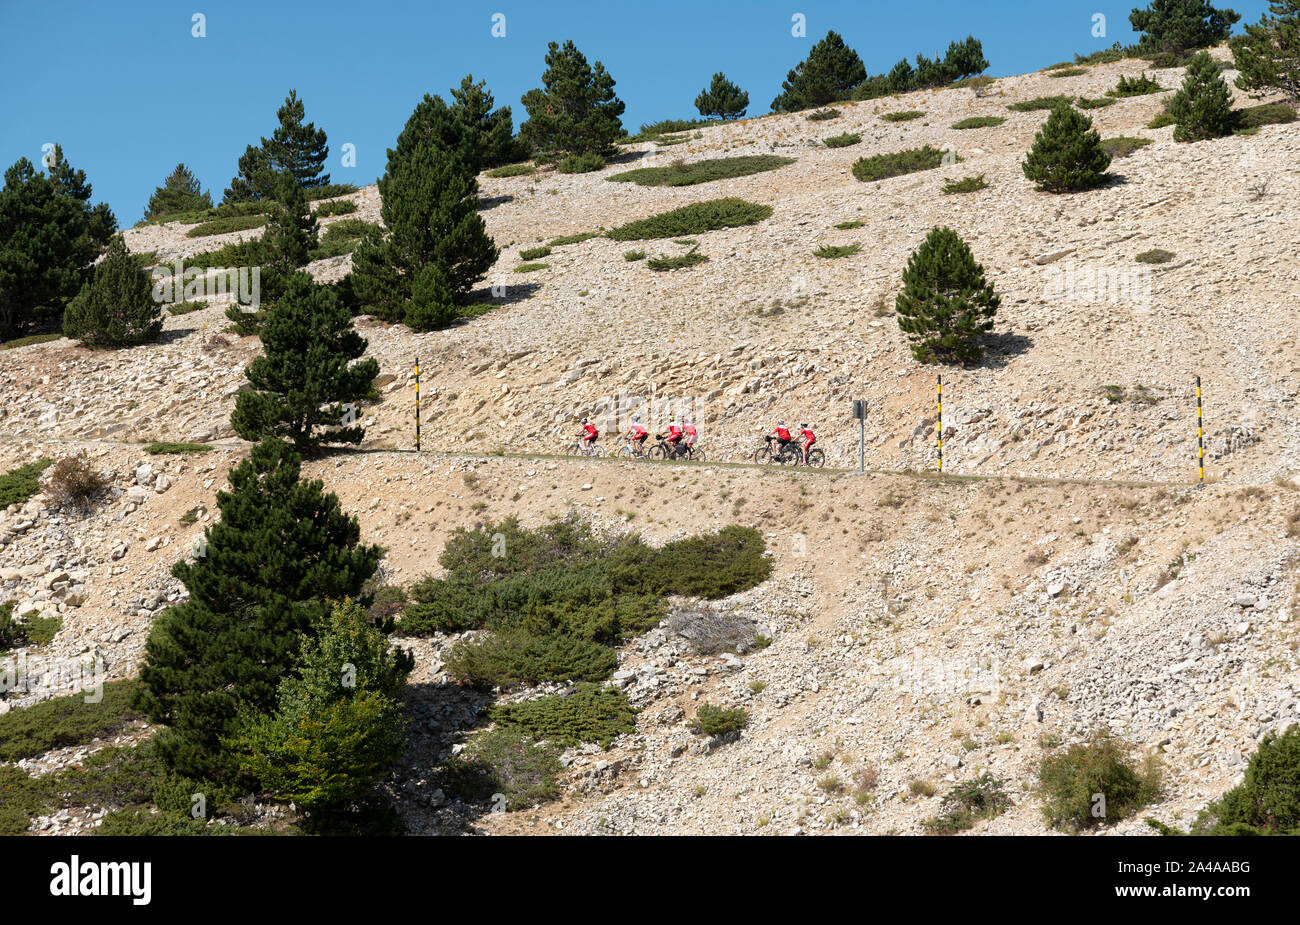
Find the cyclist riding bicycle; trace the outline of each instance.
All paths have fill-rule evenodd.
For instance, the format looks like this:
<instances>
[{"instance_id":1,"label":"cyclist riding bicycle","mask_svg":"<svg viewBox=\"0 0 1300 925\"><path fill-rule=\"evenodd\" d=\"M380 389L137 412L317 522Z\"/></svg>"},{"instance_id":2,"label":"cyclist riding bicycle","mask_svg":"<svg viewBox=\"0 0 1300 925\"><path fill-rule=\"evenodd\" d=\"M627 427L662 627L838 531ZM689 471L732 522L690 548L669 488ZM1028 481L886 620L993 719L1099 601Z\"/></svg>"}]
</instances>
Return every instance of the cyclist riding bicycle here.
<instances>
[{"instance_id":1,"label":"cyclist riding bicycle","mask_svg":"<svg viewBox=\"0 0 1300 925\"><path fill-rule=\"evenodd\" d=\"M815 434L808 423L802 423L801 427L802 449L803 461L806 466L808 463L808 454L817 439Z\"/></svg>"},{"instance_id":2,"label":"cyclist riding bicycle","mask_svg":"<svg viewBox=\"0 0 1300 925\"><path fill-rule=\"evenodd\" d=\"M657 435L657 437L665 440L671 451L674 457L678 456L682 454L682 441L684 434L683 429L680 423L676 421L671 421L667 426L667 430L663 433Z\"/></svg>"},{"instance_id":3,"label":"cyclist riding bicycle","mask_svg":"<svg viewBox=\"0 0 1300 925\"><path fill-rule=\"evenodd\" d=\"M649 431L645 428L639 420L635 419L632 422L627 435L628 439L635 445L638 454L643 454L645 443L649 435Z\"/></svg>"},{"instance_id":4,"label":"cyclist riding bicycle","mask_svg":"<svg viewBox=\"0 0 1300 925\"><path fill-rule=\"evenodd\" d=\"M692 422L687 422L684 428L684 443L686 454L690 453L698 439L698 432L695 426Z\"/></svg>"},{"instance_id":5,"label":"cyclist riding bicycle","mask_svg":"<svg viewBox=\"0 0 1300 925\"><path fill-rule=\"evenodd\" d=\"M792 438L789 430L786 426L784 420L779 419L776 427L771 433L766 436L770 449L775 456L776 455L794 442ZM772 441L774 440L780 445L774 450L772 450Z\"/></svg>"},{"instance_id":6,"label":"cyclist riding bicycle","mask_svg":"<svg viewBox=\"0 0 1300 925\"><path fill-rule=\"evenodd\" d=\"M591 449L594 443L599 437L599 430L585 418L581 421L582 429L577 436L581 437L583 447L584 451Z\"/></svg>"}]
</instances>

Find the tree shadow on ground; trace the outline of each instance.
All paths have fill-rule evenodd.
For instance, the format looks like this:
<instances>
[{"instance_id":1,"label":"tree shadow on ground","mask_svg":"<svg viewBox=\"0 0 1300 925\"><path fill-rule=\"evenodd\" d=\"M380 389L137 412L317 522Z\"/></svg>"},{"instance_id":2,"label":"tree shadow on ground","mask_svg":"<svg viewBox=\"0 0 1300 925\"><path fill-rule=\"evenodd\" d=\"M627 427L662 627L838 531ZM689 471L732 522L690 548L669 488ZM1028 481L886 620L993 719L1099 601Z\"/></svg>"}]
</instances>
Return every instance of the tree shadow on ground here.
<instances>
[{"instance_id":1,"label":"tree shadow on ground","mask_svg":"<svg viewBox=\"0 0 1300 925\"><path fill-rule=\"evenodd\" d=\"M982 341L986 349L985 357L981 365L986 368L1001 369L1009 365L1011 360L1032 348L1034 341L1026 335L1007 333L996 333L985 336Z\"/></svg>"},{"instance_id":2,"label":"tree shadow on ground","mask_svg":"<svg viewBox=\"0 0 1300 925\"><path fill-rule=\"evenodd\" d=\"M515 197L512 195L499 195L501 196L479 197L477 207L479 211L489 210L503 204L514 201Z\"/></svg>"}]
</instances>

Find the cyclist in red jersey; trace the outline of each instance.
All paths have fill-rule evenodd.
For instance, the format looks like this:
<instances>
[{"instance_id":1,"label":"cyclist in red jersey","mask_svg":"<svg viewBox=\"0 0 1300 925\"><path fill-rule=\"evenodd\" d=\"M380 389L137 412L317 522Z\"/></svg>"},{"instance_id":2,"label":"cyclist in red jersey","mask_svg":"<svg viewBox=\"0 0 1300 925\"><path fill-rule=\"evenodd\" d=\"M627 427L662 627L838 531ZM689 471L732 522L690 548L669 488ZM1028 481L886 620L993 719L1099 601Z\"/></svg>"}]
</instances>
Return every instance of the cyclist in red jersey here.
<instances>
[{"instance_id":1,"label":"cyclist in red jersey","mask_svg":"<svg viewBox=\"0 0 1300 925\"><path fill-rule=\"evenodd\" d=\"M769 444L769 448L774 454L788 446L793 442L789 429L787 428L783 419L779 419L776 427L766 438ZM779 446L776 450L772 450L771 444L773 440L778 442Z\"/></svg>"},{"instance_id":2,"label":"cyclist in red jersey","mask_svg":"<svg viewBox=\"0 0 1300 925\"><path fill-rule=\"evenodd\" d=\"M578 435L582 440L583 448L590 448L598 438L599 432L597 428L585 418L581 421L582 429Z\"/></svg>"},{"instance_id":3,"label":"cyclist in red jersey","mask_svg":"<svg viewBox=\"0 0 1300 925\"><path fill-rule=\"evenodd\" d=\"M634 419L628 431L628 438L636 445L638 453L643 453L645 442L649 435L649 431L644 427L640 421Z\"/></svg>"},{"instance_id":4,"label":"cyclist in red jersey","mask_svg":"<svg viewBox=\"0 0 1300 925\"><path fill-rule=\"evenodd\" d=\"M808 465L808 453L817 440L817 438L809 423L802 423L801 428L803 463Z\"/></svg>"},{"instance_id":5,"label":"cyclist in red jersey","mask_svg":"<svg viewBox=\"0 0 1300 925\"><path fill-rule=\"evenodd\" d=\"M684 428L684 445L688 450L695 445L698 439L698 432L696 427L693 422L687 422Z\"/></svg>"},{"instance_id":6,"label":"cyclist in red jersey","mask_svg":"<svg viewBox=\"0 0 1300 925\"><path fill-rule=\"evenodd\" d=\"M670 421L665 432L656 436L665 439L675 457L681 454L681 442L683 438L683 429L680 423L676 421Z\"/></svg>"}]
</instances>

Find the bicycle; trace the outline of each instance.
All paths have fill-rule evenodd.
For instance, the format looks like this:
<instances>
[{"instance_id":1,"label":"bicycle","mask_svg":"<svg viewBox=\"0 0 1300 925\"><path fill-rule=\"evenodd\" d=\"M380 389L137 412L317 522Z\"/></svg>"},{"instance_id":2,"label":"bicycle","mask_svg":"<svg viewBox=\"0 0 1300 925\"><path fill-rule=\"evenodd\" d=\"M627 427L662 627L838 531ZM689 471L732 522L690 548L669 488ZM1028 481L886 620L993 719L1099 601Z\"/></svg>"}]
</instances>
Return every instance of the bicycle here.
<instances>
[{"instance_id":1,"label":"bicycle","mask_svg":"<svg viewBox=\"0 0 1300 925\"><path fill-rule=\"evenodd\" d=\"M642 458L648 458L650 453L641 443L625 438L624 445L618 448L613 455L617 458L625 459Z\"/></svg>"},{"instance_id":2,"label":"bicycle","mask_svg":"<svg viewBox=\"0 0 1300 925\"><path fill-rule=\"evenodd\" d=\"M797 453L795 465L803 464L813 468L822 468L825 463L825 454L821 449L815 448L809 451L807 455L807 462L804 464L802 454L796 449Z\"/></svg>"},{"instance_id":3,"label":"bicycle","mask_svg":"<svg viewBox=\"0 0 1300 925\"><path fill-rule=\"evenodd\" d=\"M687 461L703 463L707 461L707 457L705 451L694 445L687 445L684 451L684 457Z\"/></svg>"},{"instance_id":4,"label":"bicycle","mask_svg":"<svg viewBox=\"0 0 1300 925\"><path fill-rule=\"evenodd\" d=\"M801 449L792 443L779 448L774 452L772 448L772 443L768 442L756 450L752 456L753 461L758 464L762 464L771 462L782 466L789 465L797 465L801 458Z\"/></svg>"},{"instance_id":5,"label":"bicycle","mask_svg":"<svg viewBox=\"0 0 1300 925\"><path fill-rule=\"evenodd\" d=\"M587 444L580 440L566 447L565 454L568 456L576 456L595 457L600 455L599 449L594 442Z\"/></svg>"},{"instance_id":6,"label":"bicycle","mask_svg":"<svg viewBox=\"0 0 1300 925\"><path fill-rule=\"evenodd\" d=\"M658 438L657 443L647 451L648 458L662 460L687 459L687 448L683 445L672 446L663 438Z\"/></svg>"}]
</instances>

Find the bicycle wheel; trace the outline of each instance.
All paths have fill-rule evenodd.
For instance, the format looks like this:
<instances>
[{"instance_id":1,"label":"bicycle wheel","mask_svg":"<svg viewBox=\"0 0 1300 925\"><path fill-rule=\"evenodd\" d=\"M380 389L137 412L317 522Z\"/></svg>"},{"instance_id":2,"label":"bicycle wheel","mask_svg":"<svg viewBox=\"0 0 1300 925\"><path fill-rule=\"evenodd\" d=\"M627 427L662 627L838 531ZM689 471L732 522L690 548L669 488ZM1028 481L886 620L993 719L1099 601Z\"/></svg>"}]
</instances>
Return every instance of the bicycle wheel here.
<instances>
[{"instance_id":1,"label":"bicycle wheel","mask_svg":"<svg viewBox=\"0 0 1300 925\"><path fill-rule=\"evenodd\" d=\"M815 468L820 468L824 466L825 462L825 455L821 449L812 449L808 455L808 464Z\"/></svg>"},{"instance_id":2,"label":"bicycle wheel","mask_svg":"<svg viewBox=\"0 0 1300 925\"><path fill-rule=\"evenodd\" d=\"M625 459L629 459L633 457L633 452L630 446L626 445L620 447L615 454L616 458Z\"/></svg>"},{"instance_id":3,"label":"bicycle wheel","mask_svg":"<svg viewBox=\"0 0 1300 925\"><path fill-rule=\"evenodd\" d=\"M754 452L752 459L755 464L763 464L771 462L772 458L770 450L766 447L761 447Z\"/></svg>"},{"instance_id":4,"label":"bicycle wheel","mask_svg":"<svg viewBox=\"0 0 1300 925\"><path fill-rule=\"evenodd\" d=\"M786 466L797 466L799 462L800 458L798 451L786 446L779 452L776 458L779 465Z\"/></svg>"},{"instance_id":5,"label":"bicycle wheel","mask_svg":"<svg viewBox=\"0 0 1300 925\"><path fill-rule=\"evenodd\" d=\"M653 460L661 460L665 458L667 454L667 451L663 443L659 443L649 448L646 455Z\"/></svg>"},{"instance_id":6,"label":"bicycle wheel","mask_svg":"<svg viewBox=\"0 0 1300 925\"><path fill-rule=\"evenodd\" d=\"M706 462L706 455L704 451L700 449L693 449L690 457L691 461L702 463Z\"/></svg>"},{"instance_id":7,"label":"bicycle wheel","mask_svg":"<svg viewBox=\"0 0 1300 925\"><path fill-rule=\"evenodd\" d=\"M565 452L567 456L576 456L581 454L582 448L579 443L573 443L567 447Z\"/></svg>"}]
</instances>

